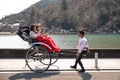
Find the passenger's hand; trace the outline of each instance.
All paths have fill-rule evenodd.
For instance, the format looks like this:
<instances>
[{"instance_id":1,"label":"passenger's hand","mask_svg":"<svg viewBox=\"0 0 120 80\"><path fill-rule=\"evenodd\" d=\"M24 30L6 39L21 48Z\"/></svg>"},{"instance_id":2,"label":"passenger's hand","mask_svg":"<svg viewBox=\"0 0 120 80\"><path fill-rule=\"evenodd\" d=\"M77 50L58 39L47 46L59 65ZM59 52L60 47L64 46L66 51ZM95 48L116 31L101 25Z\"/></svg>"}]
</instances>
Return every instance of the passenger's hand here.
<instances>
[{"instance_id":1,"label":"passenger's hand","mask_svg":"<svg viewBox=\"0 0 120 80\"><path fill-rule=\"evenodd\" d=\"M40 33L37 34L40 36L42 36L42 34Z\"/></svg>"},{"instance_id":2,"label":"passenger's hand","mask_svg":"<svg viewBox=\"0 0 120 80\"><path fill-rule=\"evenodd\" d=\"M44 34L44 36L47 36L47 34Z\"/></svg>"},{"instance_id":3,"label":"passenger's hand","mask_svg":"<svg viewBox=\"0 0 120 80\"><path fill-rule=\"evenodd\" d=\"M49 35L49 33L46 33L46 35Z\"/></svg>"}]
</instances>

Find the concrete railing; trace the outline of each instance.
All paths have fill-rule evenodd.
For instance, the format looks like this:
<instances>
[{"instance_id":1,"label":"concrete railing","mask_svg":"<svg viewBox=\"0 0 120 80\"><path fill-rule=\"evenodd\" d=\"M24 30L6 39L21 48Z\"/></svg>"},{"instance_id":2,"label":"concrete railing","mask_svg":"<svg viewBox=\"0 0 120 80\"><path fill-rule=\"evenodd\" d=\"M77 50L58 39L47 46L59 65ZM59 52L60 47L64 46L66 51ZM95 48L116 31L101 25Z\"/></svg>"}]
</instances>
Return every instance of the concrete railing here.
<instances>
[{"instance_id":1,"label":"concrete railing","mask_svg":"<svg viewBox=\"0 0 120 80\"><path fill-rule=\"evenodd\" d=\"M90 53L86 56L84 57L87 58L94 58L95 57L95 53L98 53L98 57L101 58L120 58L120 49L90 49ZM25 58L26 53L27 51L27 49L0 49L0 58ZM60 56L62 58L75 58L75 54L77 53L77 49L62 49L62 52L65 53Z\"/></svg>"},{"instance_id":2,"label":"concrete railing","mask_svg":"<svg viewBox=\"0 0 120 80\"><path fill-rule=\"evenodd\" d=\"M120 58L120 49L116 49L110 48L112 49L90 49L90 53L84 58L94 58L95 57L95 53L98 53L98 57L101 58ZM71 57L76 54L73 53L77 53L77 49L63 49L63 53L64 51L66 53L66 57L69 56L67 57Z\"/></svg>"}]
</instances>

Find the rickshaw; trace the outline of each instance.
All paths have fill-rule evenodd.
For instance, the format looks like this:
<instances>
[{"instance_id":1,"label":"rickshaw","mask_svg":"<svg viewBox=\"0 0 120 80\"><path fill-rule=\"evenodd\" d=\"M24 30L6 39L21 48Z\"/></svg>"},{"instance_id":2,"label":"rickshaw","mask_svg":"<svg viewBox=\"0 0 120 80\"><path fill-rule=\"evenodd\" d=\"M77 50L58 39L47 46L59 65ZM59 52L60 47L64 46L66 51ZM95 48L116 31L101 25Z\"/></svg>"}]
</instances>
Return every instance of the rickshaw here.
<instances>
[{"instance_id":1,"label":"rickshaw","mask_svg":"<svg viewBox=\"0 0 120 80\"><path fill-rule=\"evenodd\" d=\"M44 43L35 41L35 40L30 37L29 34L30 31L28 26L20 26L17 31L16 33L18 34L21 39L28 42L30 46L31 47L27 49L25 60L26 64L31 71L32 69L32 71L41 73L47 70L48 70L49 67L55 63L56 63L57 59L58 61L59 55L60 54L56 53L52 52L52 53L46 50L48 49L44 48L47 47L49 49L50 49L52 48L48 45Z\"/></svg>"}]
</instances>

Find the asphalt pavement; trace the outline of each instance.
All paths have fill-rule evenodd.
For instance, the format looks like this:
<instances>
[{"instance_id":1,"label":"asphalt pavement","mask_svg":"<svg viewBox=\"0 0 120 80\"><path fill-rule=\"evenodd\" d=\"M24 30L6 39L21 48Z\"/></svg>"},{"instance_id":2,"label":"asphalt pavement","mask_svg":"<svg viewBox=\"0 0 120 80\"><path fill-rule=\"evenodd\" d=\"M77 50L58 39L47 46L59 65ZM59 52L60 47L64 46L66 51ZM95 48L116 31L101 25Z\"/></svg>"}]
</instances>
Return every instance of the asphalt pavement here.
<instances>
[{"instance_id":1,"label":"asphalt pavement","mask_svg":"<svg viewBox=\"0 0 120 80\"><path fill-rule=\"evenodd\" d=\"M25 60L23 59L0 59L0 80L68 80L66 79L73 80L120 80L120 59L98 59L98 64L96 68L95 59L82 59L83 64L86 70L86 72L82 73L77 72L81 69L78 64L77 69L71 69L70 66L74 64L75 60L76 59L59 59L55 64L51 65L49 69L47 69L49 70L43 73L34 73L33 71L29 71L31 70L26 66L25 65Z\"/></svg>"}]
</instances>

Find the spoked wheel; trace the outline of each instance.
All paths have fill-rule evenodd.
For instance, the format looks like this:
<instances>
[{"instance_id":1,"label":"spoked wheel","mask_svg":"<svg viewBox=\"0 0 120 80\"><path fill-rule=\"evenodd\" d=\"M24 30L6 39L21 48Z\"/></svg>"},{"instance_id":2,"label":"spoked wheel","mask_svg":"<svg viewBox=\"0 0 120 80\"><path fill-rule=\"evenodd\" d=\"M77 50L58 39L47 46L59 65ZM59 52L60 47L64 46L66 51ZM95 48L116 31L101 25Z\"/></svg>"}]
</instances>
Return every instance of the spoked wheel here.
<instances>
[{"instance_id":1,"label":"spoked wheel","mask_svg":"<svg viewBox=\"0 0 120 80\"><path fill-rule=\"evenodd\" d=\"M51 59L51 65L55 64L57 61L59 57L59 54L57 53L50 53L52 61Z\"/></svg>"},{"instance_id":2,"label":"spoked wheel","mask_svg":"<svg viewBox=\"0 0 120 80\"><path fill-rule=\"evenodd\" d=\"M45 71L50 67L51 63L51 57L47 50L41 46L37 45L35 45L31 47L27 52L25 60L27 65L29 68L30 69L35 72L40 72L40 73Z\"/></svg>"},{"instance_id":3,"label":"spoked wheel","mask_svg":"<svg viewBox=\"0 0 120 80\"><path fill-rule=\"evenodd\" d=\"M51 57L51 65L55 64L57 61L59 57L59 54L55 53L50 53ZM42 62L44 61L40 61L42 64L47 65L49 64Z\"/></svg>"}]
</instances>

